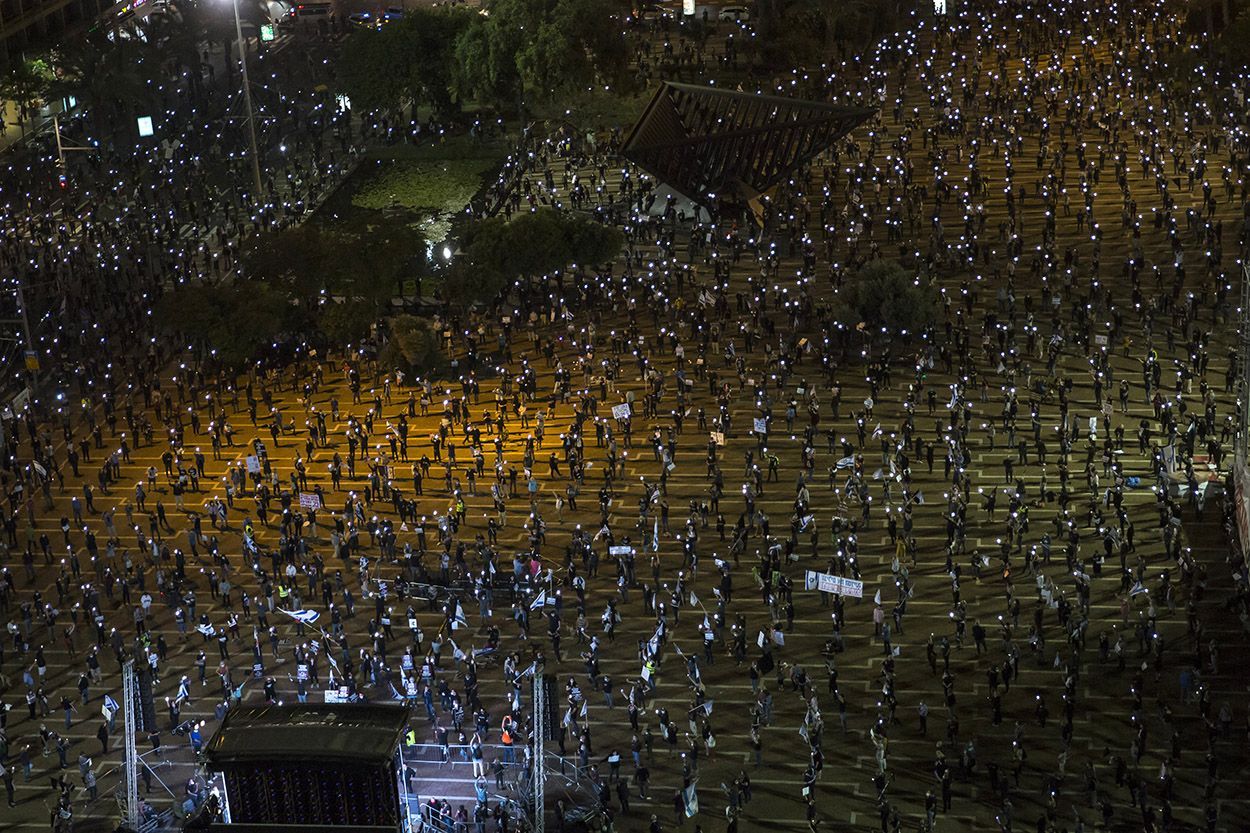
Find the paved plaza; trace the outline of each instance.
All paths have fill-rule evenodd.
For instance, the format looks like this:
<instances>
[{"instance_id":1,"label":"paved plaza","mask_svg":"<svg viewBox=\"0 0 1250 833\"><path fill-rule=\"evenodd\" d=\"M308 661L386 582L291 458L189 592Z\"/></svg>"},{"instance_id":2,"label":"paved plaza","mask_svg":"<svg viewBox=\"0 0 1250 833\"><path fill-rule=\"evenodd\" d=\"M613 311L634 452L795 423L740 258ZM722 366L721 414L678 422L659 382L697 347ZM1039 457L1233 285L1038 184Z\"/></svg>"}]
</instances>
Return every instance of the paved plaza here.
<instances>
[{"instance_id":1,"label":"paved plaza","mask_svg":"<svg viewBox=\"0 0 1250 833\"><path fill-rule=\"evenodd\" d=\"M16 807L0 815L0 831L45 828L56 805L55 778L69 781L76 827L113 828L122 751L116 730L102 749L102 697L121 699L118 654L154 660L159 737L139 739L157 777L146 796L159 811L181 802L195 768L188 720L206 740L232 701L320 699L331 675L372 700L392 700L439 643L428 719L419 678L412 688L417 742L436 745L455 719L438 686L457 691L468 741L479 698L496 744L514 680L539 651L556 677L564 739L546 745L603 782L618 830L899 830L1250 830L1250 805L1240 794L1249 730L1246 567L1226 528L1225 482L1232 463L1247 134L1218 111L1219 92L1162 81L1179 36L1168 5L1055 4L1044 9L990 3L908 30L821 81L800 73L778 86L881 110L763 208L764 229L663 216L664 185L642 219L644 173L583 138L541 141L510 211L554 204L624 226L628 249L608 272L586 268L445 324L455 371L429 379L402 377L361 352L301 353L279 367L234 377L202 372L190 353L114 378L111 417L95 389L70 418L10 420L9 514L2 701ZM936 325L925 334L878 336L827 315L864 262L888 258L941 291ZM420 784L430 798L473 809L470 768L454 765ZM681 80L707 84L730 58L717 38L706 54L672 69ZM863 582L861 599L806 588L807 570ZM663 67L659 32L637 36L641 61ZM429 585L461 587L462 622L453 602L426 603ZM296 653L316 641L315 680L298 680ZM479 592L488 549L496 575L493 600ZM497 638L499 647L471 673L464 658ZM513 566L534 577L524 595L508 592ZM86 794L79 755L89 755L99 797ZM309 627L270 607L317 611ZM683 812L683 785L696 785L698 814Z\"/></svg>"}]
</instances>

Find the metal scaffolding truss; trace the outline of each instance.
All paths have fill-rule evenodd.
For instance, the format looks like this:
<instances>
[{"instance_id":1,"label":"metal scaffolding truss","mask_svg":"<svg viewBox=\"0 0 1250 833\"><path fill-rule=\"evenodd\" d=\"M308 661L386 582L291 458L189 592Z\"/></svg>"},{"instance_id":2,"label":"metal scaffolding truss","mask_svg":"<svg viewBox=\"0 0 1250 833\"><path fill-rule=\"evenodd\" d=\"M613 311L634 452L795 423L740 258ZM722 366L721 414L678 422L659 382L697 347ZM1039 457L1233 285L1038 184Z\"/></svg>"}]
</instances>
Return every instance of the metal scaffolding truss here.
<instances>
[{"instance_id":1,"label":"metal scaffolding truss","mask_svg":"<svg viewBox=\"0 0 1250 833\"><path fill-rule=\"evenodd\" d=\"M531 779L533 792L532 797L533 808L531 833L545 833L545 794L546 772L544 761L544 745L546 730L546 707L542 668L536 664L533 668L532 683L532 739L533 747L531 757L532 772Z\"/></svg>"},{"instance_id":2,"label":"metal scaffolding truss","mask_svg":"<svg viewBox=\"0 0 1250 833\"><path fill-rule=\"evenodd\" d=\"M707 202L725 198L745 203L773 187L812 157L825 150L876 113L874 109L763 95L665 81L653 96L622 146L623 155L669 186L695 201Z\"/></svg>"}]
</instances>

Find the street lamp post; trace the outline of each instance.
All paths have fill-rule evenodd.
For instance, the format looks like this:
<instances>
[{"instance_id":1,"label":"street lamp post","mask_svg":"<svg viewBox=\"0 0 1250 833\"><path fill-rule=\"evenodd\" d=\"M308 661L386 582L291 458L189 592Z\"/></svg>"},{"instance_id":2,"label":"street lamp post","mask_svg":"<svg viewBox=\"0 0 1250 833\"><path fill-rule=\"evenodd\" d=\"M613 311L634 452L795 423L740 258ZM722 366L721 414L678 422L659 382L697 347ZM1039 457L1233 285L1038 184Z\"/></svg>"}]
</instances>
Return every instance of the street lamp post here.
<instances>
[{"instance_id":1,"label":"street lamp post","mask_svg":"<svg viewBox=\"0 0 1250 833\"><path fill-rule=\"evenodd\" d=\"M255 121L249 83L246 55L246 46L243 36L238 4L238 0L231 0L236 29L244 100L247 113L246 119L248 126L251 158L253 171L255 197L258 206L261 198L262 182L259 155L256 138Z\"/></svg>"}]
</instances>

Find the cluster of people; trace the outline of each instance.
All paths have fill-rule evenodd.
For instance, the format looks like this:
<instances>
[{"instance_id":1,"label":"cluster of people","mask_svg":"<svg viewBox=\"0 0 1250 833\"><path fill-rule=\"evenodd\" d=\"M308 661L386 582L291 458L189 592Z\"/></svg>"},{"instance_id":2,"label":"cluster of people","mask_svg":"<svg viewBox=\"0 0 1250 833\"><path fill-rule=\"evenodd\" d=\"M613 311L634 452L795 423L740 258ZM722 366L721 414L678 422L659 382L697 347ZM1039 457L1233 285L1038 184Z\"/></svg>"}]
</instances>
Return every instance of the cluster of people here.
<instances>
[{"instance_id":1,"label":"cluster of people","mask_svg":"<svg viewBox=\"0 0 1250 833\"><path fill-rule=\"evenodd\" d=\"M650 786L671 790L674 827L722 805L728 830L753 814L820 827L875 812L882 830L935 829L944 813L1056 831L1139 818L1143 830L1245 825L1226 775L1245 729L1226 655L1250 639L1250 573L1237 540L1233 450L1240 365L1231 311L1248 242L1241 214L1250 147L1235 114L1240 79L1169 76L1190 41L1170 5L1061 2L1039 9L986 1L927 16L823 74L798 71L762 91L877 106L879 114L770 195L753 230L730 212L685 211L661 184L613 153L621 135L532 137L490 202L505 213L545 204L582 209L626 231L626 251L604 268L519 281L499 305L447 316L442 332L461 378L426 377L379 365L374 344L327 356L289 344L239 376L153 336L141 299L169 281L225 275L242 235L292 216L340 170L361 127L279 67L269 142L289 145L264 194L217 199L201 170L226 152L195 115L176 116L181 145L152 155L107 146L75 167L98 186L90 213L62 223L33 170L7 172L33 202L6 215L1 260L56 284L66 308L55 318L81 406L11 412L4 421L5 516L0 764L11 804L35 771L38 745L58 751L60 773L87 737L111 752L121 663L133 658L167 708L149 743L175 757L170 735L198 750L208 726L240 702L335 697L411 701L415 735L439 746L441 763L472 766L462 797L408 775L426 823L443 830L510 830L514 815L486 787L522 796L535 740L527 680L535 668L556 675L563 694L553 741L577 788L552 799L558 829L584 797L607 829L623 814L663 827ZM837 316L866 265L893 259L938 299L924 332L872 334ZM740 47L689 47L679 23L631 31L640 74L734 78ZM78 787L59 777L65 828L77 799L95 800L98 773L88 760ZM47 729L58 699L66 731Z\"/></svg>"}]
</instances>

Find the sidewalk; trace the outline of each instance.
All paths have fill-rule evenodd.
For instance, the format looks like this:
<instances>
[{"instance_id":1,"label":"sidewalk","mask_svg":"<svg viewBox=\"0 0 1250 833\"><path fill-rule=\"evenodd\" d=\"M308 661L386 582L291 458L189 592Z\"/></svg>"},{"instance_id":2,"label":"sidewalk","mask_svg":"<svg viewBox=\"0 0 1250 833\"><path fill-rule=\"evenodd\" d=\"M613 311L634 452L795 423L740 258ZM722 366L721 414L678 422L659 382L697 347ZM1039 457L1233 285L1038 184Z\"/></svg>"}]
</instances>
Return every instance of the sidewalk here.
<instances>
[{"instance_id":1,"label":"sidewalk","mask_svg":"<svg viewBox=\"0 0 1250 833\"><path fill-rule=\"evenodd\" d=\"M52 118L50 109L45 115L43 107L37 116L27 122L24 128L16 121L15 114L18 108L15 102L3 99L0 103L0 113L3 113L3 131L0 135L0 153L6 152L10 149L21 144L28 139L50 129Z\"/></svg>"}]
</instances>

